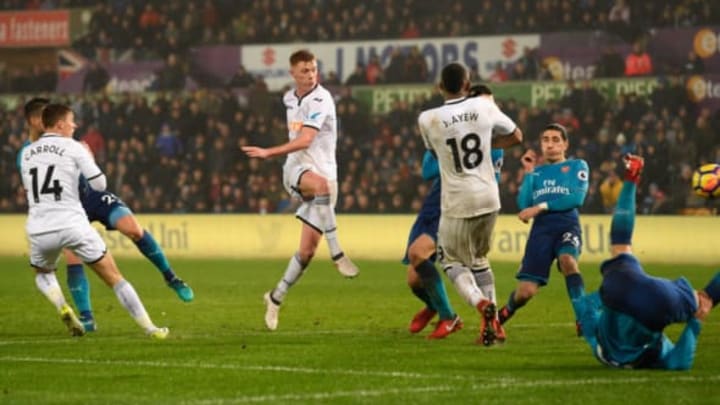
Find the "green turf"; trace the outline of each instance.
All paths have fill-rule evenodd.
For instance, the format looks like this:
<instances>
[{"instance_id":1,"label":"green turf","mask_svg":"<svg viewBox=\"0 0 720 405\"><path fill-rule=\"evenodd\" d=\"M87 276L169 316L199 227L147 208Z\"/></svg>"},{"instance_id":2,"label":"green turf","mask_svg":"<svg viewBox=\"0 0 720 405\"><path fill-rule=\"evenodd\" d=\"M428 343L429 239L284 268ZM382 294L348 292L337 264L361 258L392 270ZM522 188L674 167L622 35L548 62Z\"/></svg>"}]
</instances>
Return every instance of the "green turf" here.
<instances>
[{"instance_id":1,"label":"green turf","mask_svg":"<svg viewBox=\"0 0 720 405\"><path fill-rule=\"evenodd\" d=\"M556 272L547 287L507 325L508 343L490 349L475 344L479 319L448 285L452 303L465 321L465 328L442 342L425 340L429 329L416 336L407 333L407 323L421 306L406 287L403 267L392 262L360 262L361 276L354 280L344 280L327 261L313 262L304 278L290 292L282 309L278 331L264 330L262 293L277 283L286 261L173 261L178 272L195 289L196 301L188 305L180 302L154 269L145 261L119 260L120 268L138 291L155 323L172 329L169 340L155 343L144 336L108 289L91 274L93 304L100 330L82 338L70 338L48 301L36 289L26 259L0 259L0 403L149 403L225 404L240 403L528 403L588 404L593 403L719 403L720 315L712 314L702 332L694 369L689 372L635 371L607 369L594 360L583 340L575 336L573 318L562 280ZM667 265L647 267L652 274L667 276L686 275L696 287L703 286L715 270L709 267L679 268ZM495 264L500 302L504 302L514 283L515 264ZM583 266L587 286L598 285L597 265ZM668 332L675 339L681 328L673 326ZM64 287L65 270L58 273Z\"/></svg>"}]
</instances>

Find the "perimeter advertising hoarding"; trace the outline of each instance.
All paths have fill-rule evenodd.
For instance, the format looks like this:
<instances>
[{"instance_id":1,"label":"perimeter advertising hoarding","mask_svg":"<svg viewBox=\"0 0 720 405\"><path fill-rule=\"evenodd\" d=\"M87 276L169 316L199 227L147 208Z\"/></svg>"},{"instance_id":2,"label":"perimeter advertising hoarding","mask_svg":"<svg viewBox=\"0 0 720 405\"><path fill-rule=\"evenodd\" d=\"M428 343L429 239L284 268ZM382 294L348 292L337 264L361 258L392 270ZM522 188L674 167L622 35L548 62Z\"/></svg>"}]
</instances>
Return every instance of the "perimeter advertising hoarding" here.
<instances>
[{"instance_id":1,"label":"perimeter advertising hoarding","mask_svg":"<svg viewBox=\"0 0 720 405\"><path fill-rule=\"evenodd\" d=\"M343 82L350 76L358 63L366 64L372 55L377 55L382 66L387 66L392 52L395 48L408 49L417 46L428 64L429 77L434 81L442 67L449 62L459 61L468 66L477 65L481 76L488 77L496 63L508 64L521 56L524 48L537 48L540 43L540 35L514 35L479 37L445 38L424 38L399 40L355 41L312 44L309 48L317 57L321 75L333 70ZM247 70L253 74L263 76L271 90L279 90L293 81L288 71L290 54L306 46L302 44L264 44L243 46L241 59Z\"/></svg>"},{"instance_id":2,"label":"perimeter advertising hoarding","mask_svg":"<svg viewBox=\"0 0 720 405\"><path fill-rule=\"evenodd\" d=\"M375 114L384 114L389 112L394 102L403 101L412 104L419 100L430 98L435 90L430 84L418 85L372 86L361 86L352 88L353 96L369 107L371 112ZM496 100L514 99L524 105L531 106L543 106L550 100L557 100L563 97L568 86L565 81L536 81L534 82L510 82L491 84ZM591 80L591 85L596 88L607 101L615 100L619 94L634 93L644 97L650 96L658 85L660 77L646 77L631 79L601 79ZM703 107L714 111L720 109L720 75L693 75L685 78L685 86L689 99Z\"/></svg>"},{"instance_id":3,"label":"perimeter advertising hoarding","mask_svg":"<svg viewBox=\"0 0 720 405\"><path fill-rule=\"evenodd\" d=\"M138 219L163 247L169 257L208 258L287 258L297 249L300 233L300 223L291 215L138 215ZM717 264L716 230L720 225L720 217L656 216L637 216L633 238L633 250L644 263L680 263ZM409 230L415 218L411 215L338 215L338 232L346 252L353 258L396 261L400 269ZM520 262L530 226L523 223L514 215L501 215L496 225L490 256L491 260ZM581 219L583 230L583 250L581 262L598 262L607 258L610 249L609 238L610 215L583 215ZM1 215L0 220L0 256L27 256L28 247L24 231L25 215ZM141 258L135 244L118 232L108 232L96 224L98 230L104 238L110 251L117 256ZM322 243L316 258L329 259L326 245Z\"/></svg>"},{"instance_id":4,"label":"perimeter advertising hoarding","mask_svg":"<svg viewBox=\"0 0 720 405\"><path fill-rule=\"evenodd\" d=\"M387 113L397 99L412 104L420 98L429 98L435 90L430 84L421 85L369 86L353 87L353 96L369 106L373 113ZM496 99L503 100L512 98L525 105L532 106L543 106L547 101L561 98L565 93L567 86L565 81L530 81L526 82L507 82L490 84ZM592 80L592 85L608 100L614 100L619 94L634 93L644 96L650 95L658 84L658 78L654 77L649 78ZM698 91L702 91L703 87L697 84Z\"/></svg>"},{"instance_id":5,"label":"perimeter advertising hoarding","mask_svg":"<svg viewBox=\"0 0 720 405\"><path fill-rule=\"evenodd\" d=\"M0 47L48 47L65 46L70 43L70 12L66 10L57 10L55 11L26 11L0 12Z\"/></svg>"}]
</instances>

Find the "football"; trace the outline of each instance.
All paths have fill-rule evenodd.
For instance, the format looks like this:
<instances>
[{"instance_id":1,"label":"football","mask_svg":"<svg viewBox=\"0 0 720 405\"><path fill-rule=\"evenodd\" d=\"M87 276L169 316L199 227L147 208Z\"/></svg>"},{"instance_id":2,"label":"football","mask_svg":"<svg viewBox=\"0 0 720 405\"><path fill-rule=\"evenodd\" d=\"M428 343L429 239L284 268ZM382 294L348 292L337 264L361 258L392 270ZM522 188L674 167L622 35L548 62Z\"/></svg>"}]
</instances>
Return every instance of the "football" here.
<instances>
[{"instance_id":1,"label":"football","mask_svg":"<svg viewBox=\"0 0 720 405\"><path fill-rule=\"evenodd\" d=\"M695 170L692 177L692 187L695 194L705 198L713 198L720 197L720 164L711 163L702 165Z\"/></svg>"}]
</instances>

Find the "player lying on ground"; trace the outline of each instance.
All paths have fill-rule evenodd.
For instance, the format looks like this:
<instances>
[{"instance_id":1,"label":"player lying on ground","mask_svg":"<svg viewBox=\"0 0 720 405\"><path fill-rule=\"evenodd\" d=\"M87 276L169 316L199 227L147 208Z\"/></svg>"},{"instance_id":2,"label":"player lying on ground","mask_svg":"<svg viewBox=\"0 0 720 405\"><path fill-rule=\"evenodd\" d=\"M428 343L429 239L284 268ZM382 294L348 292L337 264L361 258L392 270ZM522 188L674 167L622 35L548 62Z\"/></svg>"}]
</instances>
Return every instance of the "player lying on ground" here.
<instances>
[{"instance_id":1,"label":"player lying on ground","mask_svg":"<svg viewBox=\"0 0 720 405\"><path fill-rule=\"evenodd\" d=\"M601 264L602 282L598 291L577 299L576 307L580 308L579 318L581 323L583 336L599 361L609 366L627 368L654 368L676 370L691 369L701 326L700 322L720 300L720 272L716 273L704 289L696 291L684 277L672 280L650 276L645 273L637 258L632 254L631 243L636 207L636 189L644 163L641 157L629 155L626 159L626 175L613 215L610 232L612 258ZM674 345L662 331L671 323L687 323L678 340Z\"/></svg>"}]
</instances>

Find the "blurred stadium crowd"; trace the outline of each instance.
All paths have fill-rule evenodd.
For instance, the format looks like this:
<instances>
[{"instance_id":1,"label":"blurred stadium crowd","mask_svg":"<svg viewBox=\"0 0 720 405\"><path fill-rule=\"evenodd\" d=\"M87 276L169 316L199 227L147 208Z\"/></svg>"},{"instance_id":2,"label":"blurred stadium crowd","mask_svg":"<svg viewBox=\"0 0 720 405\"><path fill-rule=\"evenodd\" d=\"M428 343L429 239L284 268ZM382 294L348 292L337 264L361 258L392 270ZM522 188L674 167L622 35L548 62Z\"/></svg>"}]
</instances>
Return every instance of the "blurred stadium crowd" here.
<instances>
[{"instance_id":1,"label":"blurred stadium crowd","mask_svg":"<svg viewBox=\"0 0 720 405\"><path fill-rule=\"evenodd\" d=\"M69 7L93 7L89 33L72 45L90 59L107 49L132 51L135 59L162 58L167 61L161 90L175 90L184 73L182 58L192 45L345 40L433 37L564 30L609 30L642 49L642 34L655 27L720 24L720 3L695 0L674 0L660 3L642 1L498 0L435 2L420 0L369 0L361 3L342 0L281 0L239 1L223 0L144 2L129 0L104 1L36 1L0 0L0 9L47 9ZM287 141L284 110L278 94L269 92L262 79L248 74L241 69L223 88L192 91L106 95L97 92L108 78L98 63L86 78L85 93L49 97L72 104L80 124L76 137L88 143L108 175L109 187L137 212L245 212L266 213L292 210L292 205L281 185L281 159L266 162L247 159L239 148L247 144L267 146ZM700 108L688 98L681 74L702 73L702 61L690 55L686 65L667 68L658 88L649 98L629 93L608 101L588 82L568 82L565 95L541 108L526 106L512 99L497 100L525 133L525 148L539 148L537 137L543 125L557 121L570 129L571 155L588 160L591 168L591 187L582 211L601 214L613 208L622 183L616 163L623 152L642 153L648 162L639 196L639 211L648 214L684 213L702 208L708 203L690 194L689 181L693 167L700 161L720 161L720 113ZM373 115L343 85L428 81L422 57L411 53L385 66L358 66L358 73L342 84L330 74L322 80L335 88L340 128L338 151L340 194L336 211L344 213L410 213L418 210L428 185L420 178L420 163L424 147L415 125L419 111L442 102L437 93L432 99L419 98L410 103L397 101L387 114ZM23 212L27 207L14 159L25 137L21 104L29 95L22 95L16 108L0 107L0 132L5 137L0 162L0 212ZM516 148L506 154L500 186L504 213L516 213L515 196L523 175L519 160L524 148ZM38 71L0 79L0 91L32 93L54 90L52 68L38 66ZM532 50L527 50L520 63L475 81L534 80L547 79ZM603 54L597 70L601 76L613 77L627 75L625 56ZM250 88L249 92L237 93L235 88Z\"/></svg>"},{"instance_id":2,"label":"blurred stadium crowd","mask_svg":"<svg viewBox=\"0 0 720 405\"><path fill-rule=\"evenodd\" d=\"M477 35L585 30L604 30L619 33L629 41L651 28L674 26L695 26L720 22L720 5L713 1L695 0L674 0L658 2L639 0L480 0L476 1L384 0L368 0L360 2L345 0L196 0L143 1L135 0L5 0L0 3L1 10L46 9L77 7L94 7L89 34L74 45L85 49L106 48L128 49L141 47L148 52L162 55L171 50L185 50L195 45L282 42L307 42L388 38L445 37Z\"/></svg>"}]
</instances>

